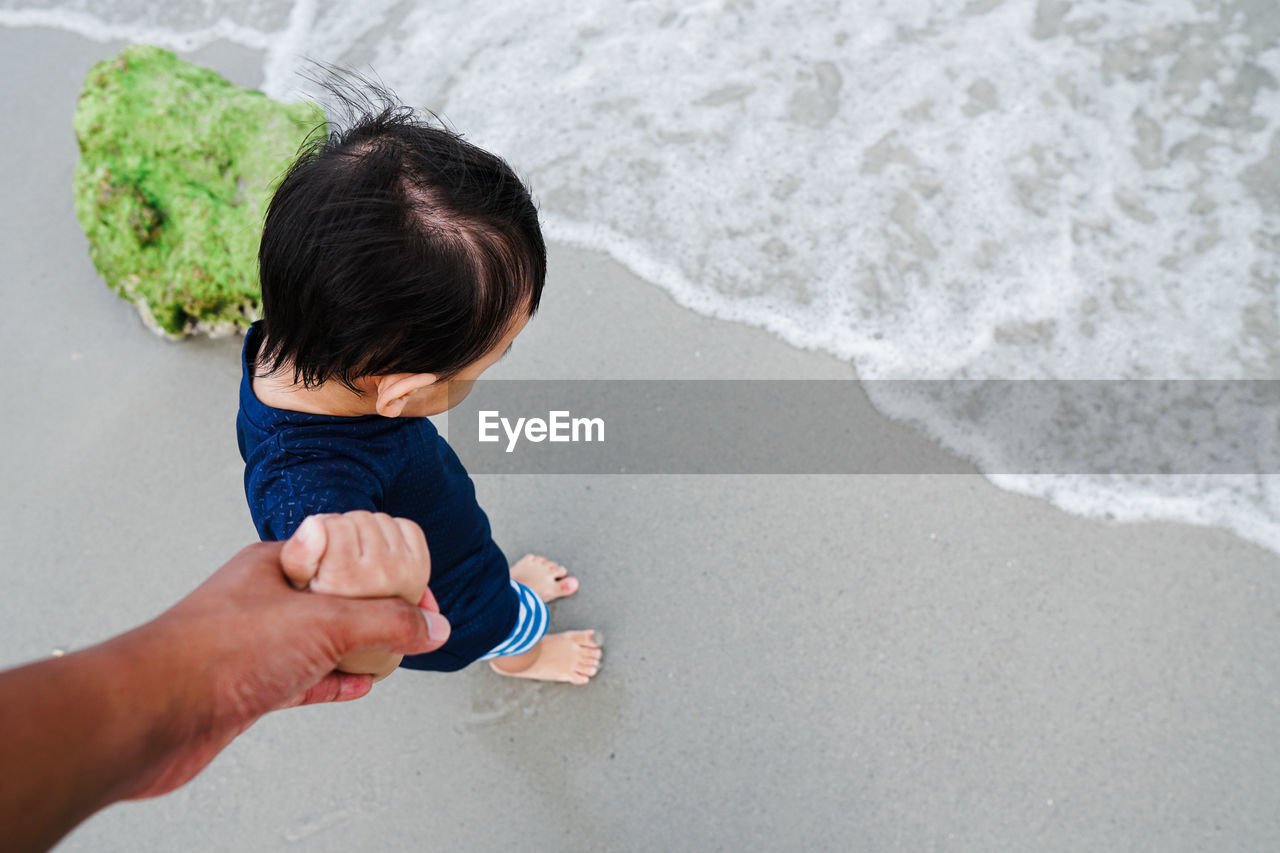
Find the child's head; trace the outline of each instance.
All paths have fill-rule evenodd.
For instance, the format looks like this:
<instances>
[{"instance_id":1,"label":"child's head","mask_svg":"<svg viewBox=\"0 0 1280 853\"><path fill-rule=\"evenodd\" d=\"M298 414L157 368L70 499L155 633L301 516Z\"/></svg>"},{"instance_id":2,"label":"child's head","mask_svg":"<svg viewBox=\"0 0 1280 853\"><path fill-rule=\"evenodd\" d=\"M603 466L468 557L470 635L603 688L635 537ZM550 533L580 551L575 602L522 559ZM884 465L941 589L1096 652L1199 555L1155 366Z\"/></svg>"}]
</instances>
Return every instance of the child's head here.
<instances>
[{"instance_id":1,"label":"child's head","mask_svg":"<svg viewBox=\"0 0 1280 853\"><path fill-rule=\"evenodd\" d=\"M421 120L378 89L379 108L366 110L346 128L310 142L287 173L269 205L259 255L265 340L258 364L267 372L291 368L294 381L313 388L333 380L364 394L370 377L413 380L399 389L437 385L437 398L446 380L472 380L498 357L538 307L545 276L545 249L535 207L527 189L504 160L469 144L454 132ZM397 409L386 414L425 414Z\"/></svg>"}]
</instances>

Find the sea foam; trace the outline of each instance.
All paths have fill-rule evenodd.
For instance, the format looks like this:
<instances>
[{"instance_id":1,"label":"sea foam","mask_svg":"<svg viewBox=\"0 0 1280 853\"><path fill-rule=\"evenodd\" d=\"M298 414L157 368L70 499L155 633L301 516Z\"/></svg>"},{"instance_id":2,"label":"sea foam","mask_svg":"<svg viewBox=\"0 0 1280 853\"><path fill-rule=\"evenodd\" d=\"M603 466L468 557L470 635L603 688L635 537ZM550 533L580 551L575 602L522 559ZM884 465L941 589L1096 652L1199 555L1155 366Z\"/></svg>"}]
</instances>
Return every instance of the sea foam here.
<instances>
[{"instance_id":1,"label":"sea foam","mask_svg":"<svg viewBox=\"0 0 1280 853\"><path fill-rule=\"evenodd\" d=\"M263 88L277 97L300 97L305 57L372 68L406 101L438 111L477 143L502 153L530 180L543 208L549 237L606 251L698 312L764 327L796 345L849 359L863 378L1280 378L1280 7L1272 0L1111 2L1107 0L806 0L794 3L518 2L404 4L385 0L160 4L71 0L46 4L0 0L0 25L61 27L95 38L143 40L188 50L221 38L264 51ZM1273 476L1043 476L1000 474L991 477L1001 487L1045 497L1067 511L1125 519L1171 519L1222 526L1280 552L1279 485ZM971 414L912 397L901 383L870 384L873 401L888 415L912 422L951 449L995 471Z\"/></svg>"}]
</instances>

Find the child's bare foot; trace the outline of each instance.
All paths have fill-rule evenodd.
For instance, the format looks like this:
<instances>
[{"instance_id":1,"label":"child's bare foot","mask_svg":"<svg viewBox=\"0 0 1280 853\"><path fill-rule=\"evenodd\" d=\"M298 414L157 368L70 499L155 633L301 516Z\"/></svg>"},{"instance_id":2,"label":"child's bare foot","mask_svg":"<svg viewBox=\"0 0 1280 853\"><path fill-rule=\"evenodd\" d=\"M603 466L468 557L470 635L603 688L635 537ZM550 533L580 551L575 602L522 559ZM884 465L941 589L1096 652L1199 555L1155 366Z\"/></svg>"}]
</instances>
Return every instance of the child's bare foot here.
<instances>
[{"instance_id":1,"label":"child's bare foot","mask_svg":"<svg viewBox=\"0 0 1280 853\"><path fill-rule=\"evenodd\" d=\"M572 595L578 590L579 582L575 577L568 576L566 568L552 561L540 556L528 554L511 567L510 574L513 579L531 589L545 602Z\"/></svg>"},{"instance_id":2,"label":"child's bare foot","mask_svg":"<svg viewBox=\"0 0 1280 853\"><path fill-rule=\"evenodd\" d=\"M592 630L580 630L547 635L529 652L523 655L499 658L491 662L492 669L504 675L538 680L568 682L577 685L584 685L598 672L602 653L601 648L594 638Z\"/></svg>"}]
</instances>

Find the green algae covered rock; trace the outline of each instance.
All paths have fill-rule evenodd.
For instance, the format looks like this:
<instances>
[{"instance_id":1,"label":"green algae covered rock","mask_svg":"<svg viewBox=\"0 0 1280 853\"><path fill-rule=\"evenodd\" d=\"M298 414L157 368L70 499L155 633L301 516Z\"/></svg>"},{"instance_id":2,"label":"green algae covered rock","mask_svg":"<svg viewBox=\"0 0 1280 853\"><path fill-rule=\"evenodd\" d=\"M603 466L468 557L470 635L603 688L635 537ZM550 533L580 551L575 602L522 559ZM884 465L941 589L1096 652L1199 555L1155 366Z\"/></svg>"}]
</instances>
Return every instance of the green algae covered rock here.
<instances>
[{"instance_id":1,"label":"green algae covered rock","mask_svg":"<svg viewBox=\"0 0 1280 853\"><path fill-rule=\"evenodd\" d=\"M323 112L312 103L281 104L258 92L238 88L212 71L178 59L172 52L141 44L93 67L86 78L73 124L82 154L74 178L76 214L90 242L90 255L99 272L119 295L135 303L149 326L171 337L196 333L223 334L248 326L261 312L255 259L265 210L272 191L309 133L324 123Z\"/></svg>"}]
</instances>

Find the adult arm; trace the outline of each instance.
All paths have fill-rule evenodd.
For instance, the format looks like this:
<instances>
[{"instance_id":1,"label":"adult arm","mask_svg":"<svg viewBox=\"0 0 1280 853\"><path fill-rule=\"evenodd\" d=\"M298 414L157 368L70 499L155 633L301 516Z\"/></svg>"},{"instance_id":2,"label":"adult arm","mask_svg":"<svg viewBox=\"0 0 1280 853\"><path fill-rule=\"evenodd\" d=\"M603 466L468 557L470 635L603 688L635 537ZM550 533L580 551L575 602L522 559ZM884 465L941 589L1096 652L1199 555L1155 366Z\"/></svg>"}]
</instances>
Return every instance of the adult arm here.
<instances>
[{"instance_id":1,"label":"adult arm","mask_svg":"<svg viewBox=\"0 0 1280 853\"><path fill-rule=\"evenodd\" d=\"M350 562L353 551L334 547L319 553L296 543L259 543L243 550L188 596L153 621L92 648L0 674L0 826L4 826L6 850L46 850L90 814L118 800L159 795L179 787L203 769L221 749L265 713L289 706L359 698L370 690L370 677L332 672L336 661L354 650L372 648L415 654L439 648L449 634L444 617L393 599L353 600L296 591L282 572L282 558L292 575L305 574L313 561L317 578ZM390 542L367 513L363 537L333 539L373 555L402 573L427 572L420 556L402 542ZM329 523L346 525L350 520L335 515Z\"/></svg>"}]
</instances>

